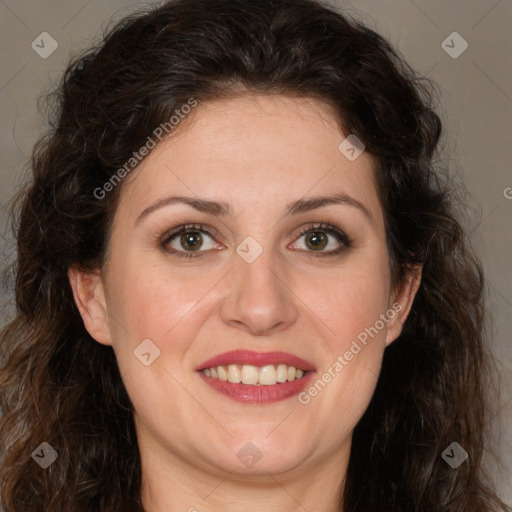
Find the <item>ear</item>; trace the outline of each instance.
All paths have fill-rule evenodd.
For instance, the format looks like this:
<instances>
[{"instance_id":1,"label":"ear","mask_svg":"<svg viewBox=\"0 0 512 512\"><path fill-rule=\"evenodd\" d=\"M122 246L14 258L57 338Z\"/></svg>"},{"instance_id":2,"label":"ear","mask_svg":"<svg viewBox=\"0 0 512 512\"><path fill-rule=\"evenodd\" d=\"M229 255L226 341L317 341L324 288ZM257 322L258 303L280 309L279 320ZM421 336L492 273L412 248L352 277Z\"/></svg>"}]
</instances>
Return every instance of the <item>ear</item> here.
<instances>
[{"instance_id":1,"label":"ear","mask_svg":"<svg viewBox=\"0 0 512 512\"><path fill-rule=\"evenodd\" d=\"M74 299L88 333L98 342L105 345L113 345L108 326L108 313L103 285L99 271L88 272L72 267L68 271L68 277L73 293Z\"/></svg>"},{"instance_id":2,"label":"ear","mask_svg":"<svg viewBox=\"0 0 512 512\"><path fill-rule=\"evenodd\" d=\"M396 314L388 323L388 328L386 340L386 346L390 345L400 334L411 309L413 302L420 285L422 272L422 266L414 266L408 270L405 280L402 286L394 295L390 309L394 310Z\"/></svg>"}]
</instances>

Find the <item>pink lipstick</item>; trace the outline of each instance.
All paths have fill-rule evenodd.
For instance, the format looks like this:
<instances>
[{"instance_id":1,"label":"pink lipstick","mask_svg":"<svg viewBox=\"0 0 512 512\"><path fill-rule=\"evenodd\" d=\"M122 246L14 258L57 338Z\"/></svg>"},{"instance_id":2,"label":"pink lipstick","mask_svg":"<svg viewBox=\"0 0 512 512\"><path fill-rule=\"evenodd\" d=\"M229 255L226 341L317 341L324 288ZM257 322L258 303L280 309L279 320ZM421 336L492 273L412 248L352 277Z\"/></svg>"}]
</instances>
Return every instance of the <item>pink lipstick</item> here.
<instances>
[{"instance_id":1,"label":"pink lipstick","mask_svg":"<svg viewBox=\"0 0 512 512\"><path fill-rule=\"evenodd\" d=\"M310 383L316 372L313 364L297 356L284 352L258 352L246 350L235 350L218 355L202 363L196 368L204 382L216 391L242 403L273 403L290 397L300 393Z\"/></svg>"}]
</instances>

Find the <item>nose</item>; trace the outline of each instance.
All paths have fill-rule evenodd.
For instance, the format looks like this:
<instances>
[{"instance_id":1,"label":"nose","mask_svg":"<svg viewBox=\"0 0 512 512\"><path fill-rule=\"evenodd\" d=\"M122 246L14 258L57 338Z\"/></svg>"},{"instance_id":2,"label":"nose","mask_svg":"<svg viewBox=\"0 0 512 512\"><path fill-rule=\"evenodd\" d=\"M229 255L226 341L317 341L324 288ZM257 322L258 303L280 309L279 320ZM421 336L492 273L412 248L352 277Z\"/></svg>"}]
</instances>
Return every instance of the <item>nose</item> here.
<instances>
[{"instance_id":1,"label":"nose","mask_svg":"<svg viewBox=\"0 0 512 512\"><path fill-rule=\"evenodd\" d=\"M298 316L297 299L289 285L284 266L280 264L277 258L273 258L270 250L264 250L258 258L250 264L236 254L233 255L235 268L229 273L227 285L231 291L221 307L221 317L224 323L240 328L251 334L259 336L274 334L290 327L297 321Z\"/></svg>"}]
</instances>

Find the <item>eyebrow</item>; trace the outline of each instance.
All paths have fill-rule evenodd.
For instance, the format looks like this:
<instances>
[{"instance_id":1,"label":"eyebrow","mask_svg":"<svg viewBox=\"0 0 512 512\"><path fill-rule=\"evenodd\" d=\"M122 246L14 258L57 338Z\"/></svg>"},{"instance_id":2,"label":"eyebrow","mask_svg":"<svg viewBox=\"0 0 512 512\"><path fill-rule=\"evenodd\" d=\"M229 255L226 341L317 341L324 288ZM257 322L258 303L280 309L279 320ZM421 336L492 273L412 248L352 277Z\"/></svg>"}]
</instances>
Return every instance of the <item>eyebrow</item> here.
<instances>
[{"instance_id":1,"label":"eyebrow","mask_svg":"<svg viewBox=\"0 0 512 512\"><path fill-rule=\"evenodd\" d=\"M340 194L311 197L297 200L287 205L283 216L291 215L295 215L317 209L324 206L337 204L350 206L359 209L373 224L373 218L368 209L359 201L343 193ZM200 212L221 216L225 216L231 213L231 207L227 202L209 200L184 196L171 196L160 200L145 209L137 218L135 224L139 223L146 217L153 212L168 205L177 204L185 204L195 209Z\"/></svg>"}]
</instances>

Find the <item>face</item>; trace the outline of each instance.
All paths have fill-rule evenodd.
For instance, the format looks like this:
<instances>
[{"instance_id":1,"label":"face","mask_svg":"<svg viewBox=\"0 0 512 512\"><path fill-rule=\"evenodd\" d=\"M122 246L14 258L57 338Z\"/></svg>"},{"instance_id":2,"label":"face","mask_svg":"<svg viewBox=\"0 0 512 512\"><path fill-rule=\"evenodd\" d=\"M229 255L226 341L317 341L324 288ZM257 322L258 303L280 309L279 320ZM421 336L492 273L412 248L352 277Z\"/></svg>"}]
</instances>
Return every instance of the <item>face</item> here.
<instances>
[{"instance_id":1,"label":"face","mask_svg":"<svg viewBox=\"0 0 512 512\"><path fill-rule=\"evenodd\" d=\"M348 458L352 431L372 398L385 347L399 335L418 283L410 279L395 295L392 291L383 215L374 178L372 156L339 144L350 134L343 134L328 107L315 100L298 100L280 96L247 96L197 106L178 132L155 148L124 183L110 238L107 266L91 277L72 270L69 275L86 328L98 342L112 345L131 401L142 452L158 453L161 459L186 461L206 471L258 474L313 470L315 466Z\"/></svg>"}]
</instances>

